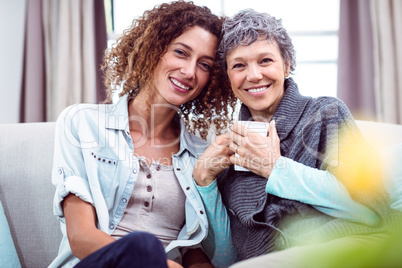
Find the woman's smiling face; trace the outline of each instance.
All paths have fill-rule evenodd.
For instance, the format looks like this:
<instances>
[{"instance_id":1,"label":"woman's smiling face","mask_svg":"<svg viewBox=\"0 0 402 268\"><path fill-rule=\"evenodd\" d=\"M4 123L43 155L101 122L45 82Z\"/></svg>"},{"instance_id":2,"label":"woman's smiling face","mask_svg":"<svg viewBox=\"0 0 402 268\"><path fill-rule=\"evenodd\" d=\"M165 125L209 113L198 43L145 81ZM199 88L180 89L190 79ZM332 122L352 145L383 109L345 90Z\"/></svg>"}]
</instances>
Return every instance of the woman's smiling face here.
<instances>
[{"instance_id":1,"label":"woman's smiling face","mask_svg":"<svg viewBox=\"0 0 402 268\"><path fill-rule=\"evenodd\" d=\"M159 101L179 106L197 97L205 87L209 80L214 63L217 44L217 37L199 26L193 26L171 42L166 52L162 57L157 66L154 73L154 79L153 84L158 96L163 98Z\"/></svg>"},{"instance_id":2,"label":"woman's smiling face","mask_svg":"<svg viewBox=\"0 0 402 268\"><path fill-rule=\"evenodd\" d=\"M270 119L284 94L284 79L290 74L289 64L284 62L278 46L276 42L270 42L264 39L258 39L250 45L244 46L239 46L231 51L226 57L227 67L227 72L233 92L249 109L253 117L261 116Z\"/></svg>"}]
</instances>

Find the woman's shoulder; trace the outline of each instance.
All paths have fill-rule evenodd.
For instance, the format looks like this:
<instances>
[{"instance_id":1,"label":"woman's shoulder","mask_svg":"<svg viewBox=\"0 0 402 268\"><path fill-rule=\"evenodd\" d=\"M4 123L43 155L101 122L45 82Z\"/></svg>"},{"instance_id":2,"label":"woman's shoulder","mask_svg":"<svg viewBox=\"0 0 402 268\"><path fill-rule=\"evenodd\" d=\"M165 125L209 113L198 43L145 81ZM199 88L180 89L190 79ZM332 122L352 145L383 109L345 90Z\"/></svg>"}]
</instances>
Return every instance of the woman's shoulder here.
<instances>
[{"instance_id":1,"label":"woman's shoulder","mask_svg":"<svg viewBox=\"0 0 402 268\"><path fill-rule=\"evenodd\" d=\"M82 128L86 129L98 127L106 124L106 122L110 116L109 115L113 109L111 104L98 104L82 103L74 104L67 107L61 112L57 120L56 124L59 128L63 128L76 129L77 131Z\"/></svg>"},{"instance_id":2,"label":"woman's shoulder","mask_svg":"<svg viewBox=\"0 0 402 268\"><path fill-rule=\"evenodd\" d=\"M209 142L203 139L199 136L193 133L192 133L186 129L183 133L181 137L181 142L183 142L187 149L188 149L194 154L198 157L204 152L209 145Z\"/></svg>"},{"instance_id":3,"label":"woman's shoulder","mask_svg":"<svg viewBox=\"0 0 402 268\"><path fill-rule=\"evenodd\" d=\"M310 112L319 112L321 116L328 117L338 117L340 118L351 117L351 114L348 108L345 103L341 100L335 97L329 96L319 96L321 97L312 98L309 104L309 108Z\"/></svg>"},{"instance_id":4,"label":"woman's shoulder","mask_svg":"<svg viewBox=\"0 0 402 268\"><path fill-rule=\"evenodd\" d=\"M74 104L67 107L63 109L58 118L58 120L67 118L74 120L75 120L79 118L90 118L95 116L98 117L106 114L113 110L112 108L113 104L101 104L81 103L77 103L79 104Z\"/></svg>"},{"instance_id":5,"label":"woman's shoulder","mask_svg":"<svg viewBox=\"0 0 402 268\"><path fill-rule=\"evenodd\" d=\"M322 107L323 106L331 104L332 105L334 104L340 106L338 107L347 108L344 102L338 98L337 97L329 96L320 96L318 97L312 98L312 103L314 103L314 104Z\"/></svg>"}]
</instances>

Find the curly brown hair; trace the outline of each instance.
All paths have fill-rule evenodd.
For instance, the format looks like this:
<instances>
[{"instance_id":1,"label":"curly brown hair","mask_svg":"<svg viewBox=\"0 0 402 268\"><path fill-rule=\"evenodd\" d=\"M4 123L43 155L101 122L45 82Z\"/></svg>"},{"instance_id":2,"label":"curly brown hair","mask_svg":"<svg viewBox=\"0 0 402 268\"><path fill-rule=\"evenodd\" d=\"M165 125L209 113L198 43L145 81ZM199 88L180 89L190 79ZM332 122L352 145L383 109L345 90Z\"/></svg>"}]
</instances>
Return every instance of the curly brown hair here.
<instances>
[{"instance_id":1,"label":"curly brown hair","mask_svg":"<svg viewBox=\"0 0 402 268\"><path fill-rule=\"evenodd\" d=\"M122 35L111 48L106 50L104 63L101 68L105 71L105 84L107 88L107 97L106 102L111 102L113 93L121 86L120 97L127 94L133 99L142 90L149 90L155 69L171 42L188 29L195 26L199 26L217 37L219 43L221 35L222 19L215 15L206 7L198 6L190 2L180 1L156 5L152 10L148 10L139 18L134 20L130 28L124 31ZM210 79L203 91L193 100L181 105L178 112L183 119L188 130L193 133L197 132L205 140L212 123L215 127L215 133L220 134L226 129L228 124L233 118L233 112L236 101L231 95L221 94L218 66L214 66Z\"/></svg>"}]
</instances>

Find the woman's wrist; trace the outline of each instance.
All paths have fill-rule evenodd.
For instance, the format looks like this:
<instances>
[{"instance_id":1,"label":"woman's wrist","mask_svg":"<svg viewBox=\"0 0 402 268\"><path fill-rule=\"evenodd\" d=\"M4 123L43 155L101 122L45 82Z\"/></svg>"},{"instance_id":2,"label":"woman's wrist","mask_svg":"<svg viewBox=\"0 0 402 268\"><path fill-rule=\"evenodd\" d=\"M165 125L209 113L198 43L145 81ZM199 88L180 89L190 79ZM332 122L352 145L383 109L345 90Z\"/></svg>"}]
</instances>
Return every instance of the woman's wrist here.
<instances>
[{"instance_id":1,"label":"woman's wrist","mask_svg":"<svg viewBox=\"0 0 402 268\"><path fill-rule=\"evenodd\" d=\"M202 162L199 158L195 165L193 171L193 178L197 185L200 186L207 186L213 182L214 178L215 177L211 178L210 174L209 176L209 172L208 168L204 165L203 164L203 160Z\"/></svg>"},{"instance_id":2,"label":"woman's wrist","mask_svg":"<svg viewBox=\"0 0 402 268\"><path fill-rule=\"evenodd\" d=\"M215 177L211 177L205 169L203 169L199 171L198 169L194 169L193 174L194 181L195 181L198 186L200 186L204 187L210 185L215 179Z\"/></svg>"}]
</instances>

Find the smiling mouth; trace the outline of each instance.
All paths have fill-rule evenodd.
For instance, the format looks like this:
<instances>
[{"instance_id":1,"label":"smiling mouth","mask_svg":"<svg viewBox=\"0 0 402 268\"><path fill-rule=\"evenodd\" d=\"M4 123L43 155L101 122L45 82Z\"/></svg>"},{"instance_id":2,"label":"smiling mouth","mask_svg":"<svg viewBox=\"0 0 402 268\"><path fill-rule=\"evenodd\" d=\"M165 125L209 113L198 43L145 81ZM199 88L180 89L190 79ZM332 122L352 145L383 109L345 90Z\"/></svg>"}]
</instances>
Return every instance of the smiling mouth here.
<instances>
[{"instance_id":1,"label":"smiling mouth","mask_svg":"<svg viewBox=\"0 0 402 268\"><path fill-rule=\"evenodd\" d=\"M170 78L170 81L175 85L181 88L182 89L186 90L188 91L192 89L191 87L187 86L184 85L180 83L180 82L173 78Z\"/></svg>"},{"instance_id":2,"label":"smiling mouth","mask_svg":"<svg viewBox=\"0 0 402 268\"><path fill-rule=\"evenodd\" d=\"M264 91L268 89L270 85L266 85L264 86L258 87L246 89L246 91L252 93L256 93Z\"/></svg>"}]
</instances>

